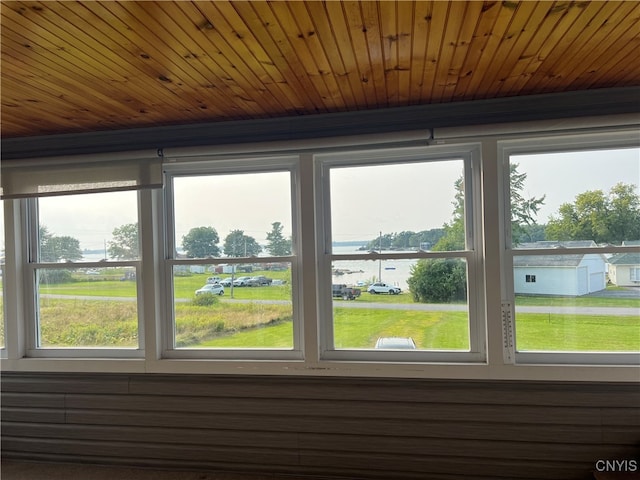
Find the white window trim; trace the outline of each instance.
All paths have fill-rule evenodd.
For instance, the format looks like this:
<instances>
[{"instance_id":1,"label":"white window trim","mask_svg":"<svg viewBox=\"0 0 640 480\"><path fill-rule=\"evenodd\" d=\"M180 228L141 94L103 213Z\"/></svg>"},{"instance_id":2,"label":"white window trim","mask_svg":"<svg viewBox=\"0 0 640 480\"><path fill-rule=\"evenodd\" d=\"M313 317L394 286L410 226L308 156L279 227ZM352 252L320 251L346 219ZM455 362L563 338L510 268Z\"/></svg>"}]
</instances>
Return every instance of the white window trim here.
<instances>
[{"instance_id":1,"label":"white window trim","mask_svg":"<svg viewBox=\"0 0 640 480\"><path fill-rule=\"evenodd\" d=\"M26 233L24 271L23 288L25 317L29 319L26 323L26 356L32 358L144 358L145 340L145 325L143 313L144 298L140 281L136 281L136 299L138 323L138 346L129 348L113 347L70 347L66 348L38 346L39 342L39 291L36 279L36 270L43 269L94 268L117 267L133 267L136 271L136 278L141 279L142 260L119 261L109 260L102 262L76 262L54 263L37 261L39 233L38 206L36 197L20 200L21 207L25 213L23 228ZM139 225L141 215L140 192L137 192L137 214Z\"/></svg>"},{"instance_id":2,"label":"white window trim","mask_svg":"<svg viewBox=\"0 0 640 480\"><path fill-rule=\"evenodd\" d=\"M498 149L506 141L530 141L537 138L552 138L580 133L592 138L636 134L640 122L636 114L632 118L596 117L586 125L579 119L571 119L491 126L436 130L431 145L461 145L478 141L482 146L481 204L475 205L480 232L484 240L483 269L480 273L484 290L478 289L480 300L484 302L485 325L478 325L486 337L486 361L474 363L422 362L370 362L320 359L318 323L318 279L316 273L317 258L314 195L313 155L323 152L425 144L420 135L396 135L387 143L384 135L349 137L347 142L333 139L320 139L300 145L295 142L273 142L264 148L249 144L226 147L193 147L186 156L197 157L208 154L230 157L283 153L300 155L298 195L301 200L298 222L299 263L296 267L305 290L299 300L303 318L302 343L305 347L304 360L192 359L163 358L161 330L164 324L164 234L166 222L161 191L141 191L142 204L141 229L144 304L138 306L144 310L145 358L26 358L26 326L29 319L24 310L24 229L19 226L24 213L18 200L5 200L6 259L5 270L17 283L4 285L6 297L16 299L7 303L5 323L7 343L0 369L6 371L196 374L239 374L446 379L605 382L638 382L638 364L516 364L508 354L508 336L503 328L503 293L500 281L506 275L502 271L504 248L504 198ZM110 153L102 160L109 161Z\"/></svg>"},{"instance_id":3,"label":"white window trim","mask_svg":"<svg viewBox=\"0 0 640 480\"><path fill-rule=\"evenodd\" d=\"M325 360L371 362L485 362L485 324L483 296L478 293L483 291L481 231L477 221L480 202L480 144L471 144L368 150L346 153L340 152L315 155L316 199L318 262L318 304L321 358ZM350 349L334 349L333 324L333 305L331 291L331 264L336 261L347 260L382 260L403 258L417 259L426 258L460 258L465 260L467 266L469 333L470 351L452 351L418 350L409 352ZM329 177L331 168L447 161L462 160L464 165L465 199L465 229L467 250L446 252L419 252L408 254L389 253L359 254L352 255L332 253L331 206Z\"/></svg>"},{"instance_id":4,"label":"white window trim","mask_svg":"<svg viewBox=\"0 0 640 480\"><path fill-rule=\"evenodd\" d=\"M517 327L514 285L513 260L514 256L541 255L554 255L578 253L620 253L626 251L638 251L637 247L614 246L587 248L564 248L561 253L554 249L528 249L512 248L509 167L511 155L553 153L640 147L640 139L636 130L616 129L586 133L523 136L517 139L497 139L498 153L501 170L503 212L501 229L502 273L502 291L503 305L508 305L507 323L504 334L510 337L510 345L505 347L505 358L510 357L516 365L605 365L632 366L640 365L640 352L573 352L551 351L518 351L515 336Z\"/></svg>"},{"instance_id":5,"label":"white window trim","mask_svg":"<svg viewBox=\"0 0 640 480\"><path fill-rule=\"evenodd\" d=\"M299 220L299 176L298 171L299 157L295 155L280 155L255 157L242 155L222 158L210 156L189 157L183 160L174 156L167 159L170 163L165 165L165 204L164 214L166 222L164 241L164 252L163 283L166 287L162 326L162 358L171 359L261 360L282 361L286 360L299 361L303 359L303 325L301 319L302 298L301 265L298 258ZM263 173L289 172L291 180L291 201L292 245L293 255L280 257L260 257L264 262L281 261L291 263L292 277L293 344L291 349L279 348L270 349L260 348L238 348L184 349L175 347L175 321L174 317L173 266L178 265L213 265L221 263L234 264L247 263L247 257L218 257L210 259L177 259L173 257L176 250L174 234L175 229L174 206L173 179L185 176Z\"/></svg>"}]
</instances>

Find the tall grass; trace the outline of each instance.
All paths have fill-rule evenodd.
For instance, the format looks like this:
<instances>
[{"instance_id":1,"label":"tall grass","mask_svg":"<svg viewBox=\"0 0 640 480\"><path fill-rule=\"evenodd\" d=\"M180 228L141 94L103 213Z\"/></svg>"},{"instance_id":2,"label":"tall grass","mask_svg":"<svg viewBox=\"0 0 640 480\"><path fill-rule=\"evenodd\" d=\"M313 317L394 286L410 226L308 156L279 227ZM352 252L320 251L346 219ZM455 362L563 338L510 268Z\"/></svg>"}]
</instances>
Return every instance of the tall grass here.
<instances>
[{"instance_id":1,"label":"tall grass","mask_svg":"<svg viewBox=\"0 0 640 480\"><path fill-rule=\"evenodd\" d=\"M218 337L229 336L241 331L280 323L292 320L292 309L290 305L278 305L255 303L237 304L219 303L209 307L203 307L187 304L176 304L175 310L176 326L176 346L183 348L193 346L200 346L205 342ZM235 345L238 347L247 348L270 347L262 343L249 345ZM293 338L290 334L288 343L292 345Z\"/></svg>"},{"instance_id":2,"label":"tall grass","mask_svg":"<svg viewBox=\"0 0 640 480\"><path fill-rule=\"evenodd\" d=\"M127 301L42 299L40 307L40 347L93 347L136 348L138 344L138 327L136 303ZM176 345L183 348L197 345L212 339L259 327L269 326L285 322L291 322L292 310L290 305L273 305L252 303L244 304L225 304L217 303L211 306L200 306L188 304L176 304L175 310L176 320ZM271 344L263 342L249 347L269 347ZM288 338L288 345L292 345L293 338L291 333Z\"/></svg>"},{"instance_id":3,"label":"tall grass","mask_svg":"<svg viewBox=\"0 0 640 480\"><path fill-rule=\"evenodd\" d=\"M138 333L137 306L135 302L84 300L69 300L41 299L40 308L40 347L109 347L134 348L138 346Z\"/></svg>"},{"instance_id":4,"label":"tall grass","mask_svg":"<svg viewBox=\"0 0 640 480\"><path fill-rule=\"evenodd\" d=\"M210 306L199 306L177 301L174 306L176 343L179 348L291 348L293 343L292 304L270 304L256 301L247 303L220 301ZM342 299L334 302L334 339L336 348L372 348L377 338L383 336L412 336L420 349L468 350L469 346L468 320L466 312L445 312L406 310L388 310L380 308L358 309L344 308ZM101 347L136 348L139 342L136 301L73 299L52 299L42 296L40 300L40 337L42 347ZM517 313L516 339L518 350L577 351L640 351L640 319L636 316ZM276 300L290 300L290 287L271 286L256 288L236 288L237 298L264 300L266 291ZM575 306L583 306L585 301L597 306L611 304L621 306L618 299L591 298L575 299ZM114 282L112 292L135 292L135 284L131 282ZM562 300L527 296L523 301L530 305L551 304ZM365 293L355 302L361 302L368 297L395 303L401 296L371 295ZM102 295L104 286L111 282L93 282L92 289L84 290L85 294ZM180 289L193 298L192 286L183 284ZM198 286L202 285L203 278L185 277ZM70 288L65 293L72 294L76 284L55 287L59 289ZM4 329L0 327L0 343L4 345Z\"/></svg>"}]
</instances>

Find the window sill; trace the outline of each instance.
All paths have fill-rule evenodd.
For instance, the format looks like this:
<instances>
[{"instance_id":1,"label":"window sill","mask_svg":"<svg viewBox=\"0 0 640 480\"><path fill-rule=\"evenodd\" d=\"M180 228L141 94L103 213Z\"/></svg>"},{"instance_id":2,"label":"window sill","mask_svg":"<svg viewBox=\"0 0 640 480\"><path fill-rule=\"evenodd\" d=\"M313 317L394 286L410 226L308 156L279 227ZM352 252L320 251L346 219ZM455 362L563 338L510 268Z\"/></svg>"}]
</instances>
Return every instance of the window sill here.
<instances>
[{"instance_id":1,"label":"window sill","mask_svg":"<svg viewBox=\"0 0 640 480\"><path fill-rule=\"evenodd\" d=\"M637 365L610 366L594 365L509 365L422 363L395 363L339 361L324 361L316 363L297 361L206 360L202 359L167 359L146 361L142 359L23 358L19 359L1 359L0 371L43 372L129 373L180 374L206 374L304 376L439 379L533 381L624 382L640 382Z\"/></svg>"}]
</instances>

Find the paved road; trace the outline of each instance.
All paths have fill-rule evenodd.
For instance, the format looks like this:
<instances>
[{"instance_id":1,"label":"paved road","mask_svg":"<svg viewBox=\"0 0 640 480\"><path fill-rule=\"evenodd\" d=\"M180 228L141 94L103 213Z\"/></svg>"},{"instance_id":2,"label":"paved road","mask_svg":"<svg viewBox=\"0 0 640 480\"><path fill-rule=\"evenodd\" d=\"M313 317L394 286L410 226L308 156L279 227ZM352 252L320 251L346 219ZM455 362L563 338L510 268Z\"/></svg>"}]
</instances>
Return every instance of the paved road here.
<instances>
[{"instance_id":1,"label":"paved road","mask_svg":"<svg viewBox=\"0 0 640 480\"><path fill-rule=\"evenodd\" d=\"M522 306L516 307L518 312L525 313L564 314L603 315L634 316L640 316L640 308L628 307L573 307L551 306ZM464 311L468 309L465 305L449 304L421 304L417 303L403 304L351 301L335 300L334 305L339 307L361 309L415 310L420 311ZM54 294L42 294L42 298L66 299L101 300L124 301L135 301L135 297L82 296L74 296ZM291 304L285 300L258 300L221 298L223 303L248 303L257 302L265 304L282 305ZM192 299L176 299L180 303L188 302Z\"/></svg>"}]
</instances>

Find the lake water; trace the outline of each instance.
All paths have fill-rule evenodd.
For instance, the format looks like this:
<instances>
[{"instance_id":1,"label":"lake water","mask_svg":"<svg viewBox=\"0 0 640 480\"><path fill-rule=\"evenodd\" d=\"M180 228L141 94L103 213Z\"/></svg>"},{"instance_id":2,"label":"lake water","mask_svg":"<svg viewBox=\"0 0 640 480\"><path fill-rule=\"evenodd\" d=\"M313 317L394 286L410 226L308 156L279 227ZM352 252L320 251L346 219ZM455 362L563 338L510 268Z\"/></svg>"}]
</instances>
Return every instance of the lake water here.
<instances>
[{"instance_id":1,"label":"lake water","mask_svg":"<svg viewBox=\"0 0 640 480\"><path fill-rule=\"evenodd\" d=\"M404 291L408 290L407 280L410 275L410 270L417 260L401 259L403 260L362 260L334 261L332 265L334 274L332 278L333 283L342 283L350 285L357 285L359 281L367 284L376 281L380 278L383 282L398 286ZM333 253L338 254L367 253L365 252L359 252L356 247L351 246L347 247L333 247ZM340 275L335 274L336 271L346 272Z\"/></svg>"}]
</instances>

